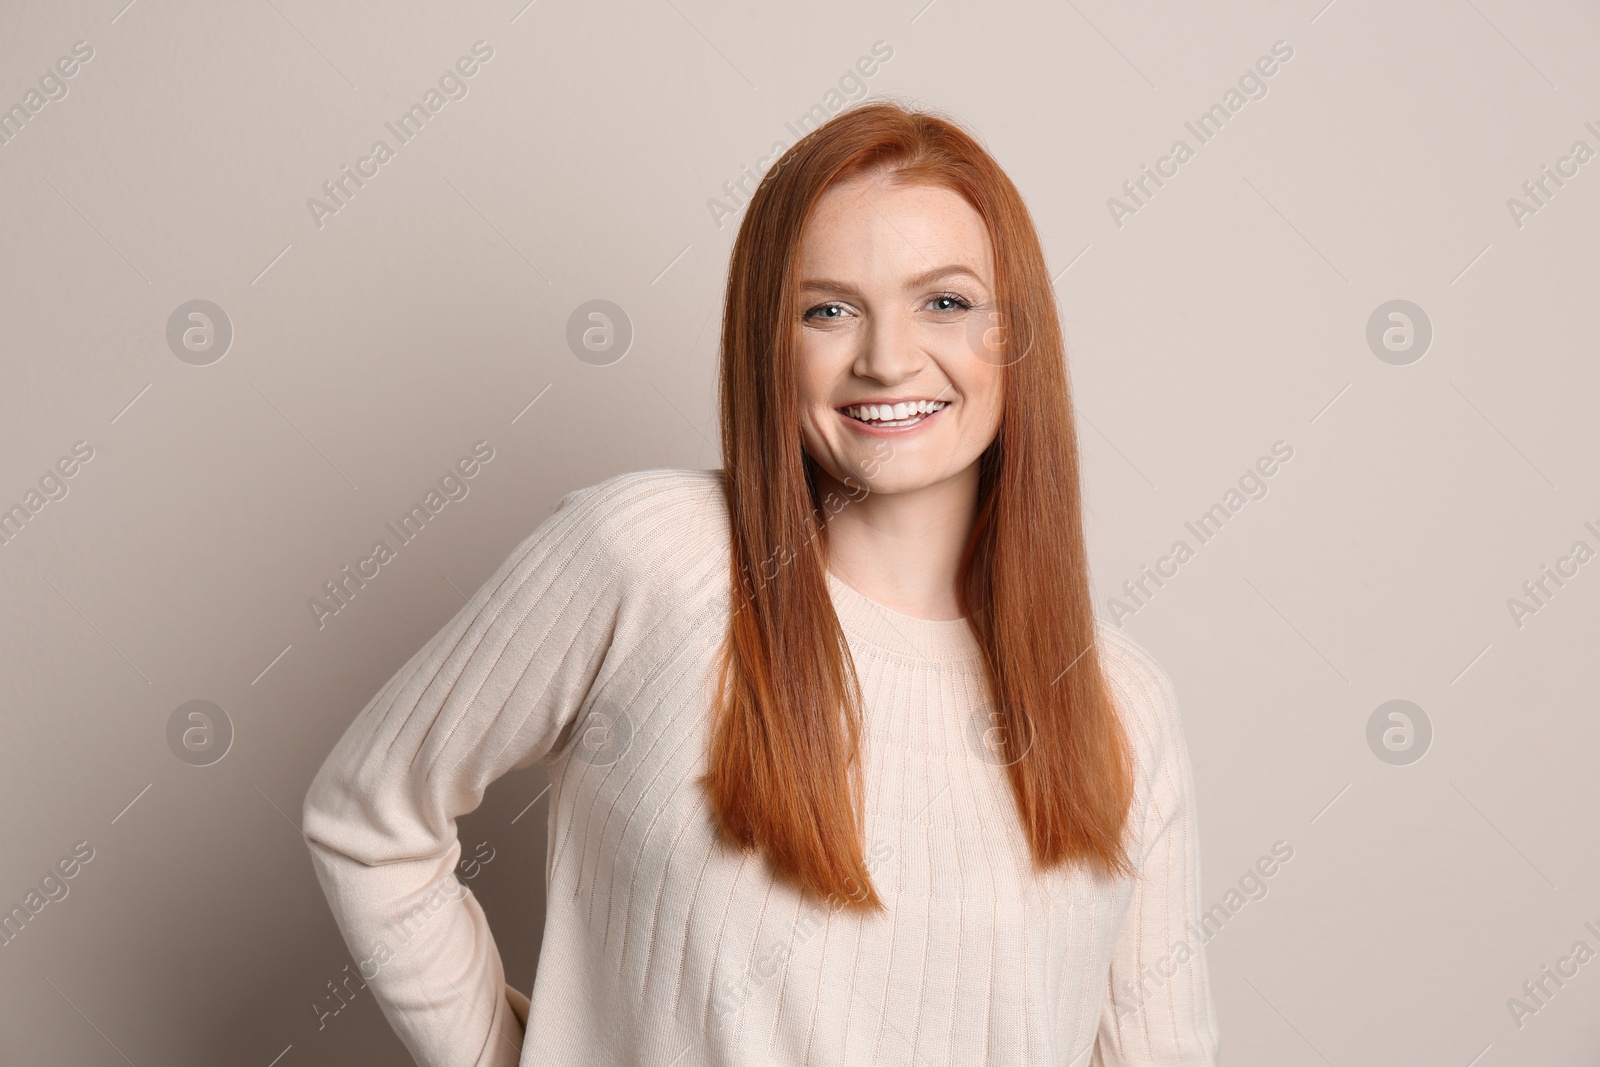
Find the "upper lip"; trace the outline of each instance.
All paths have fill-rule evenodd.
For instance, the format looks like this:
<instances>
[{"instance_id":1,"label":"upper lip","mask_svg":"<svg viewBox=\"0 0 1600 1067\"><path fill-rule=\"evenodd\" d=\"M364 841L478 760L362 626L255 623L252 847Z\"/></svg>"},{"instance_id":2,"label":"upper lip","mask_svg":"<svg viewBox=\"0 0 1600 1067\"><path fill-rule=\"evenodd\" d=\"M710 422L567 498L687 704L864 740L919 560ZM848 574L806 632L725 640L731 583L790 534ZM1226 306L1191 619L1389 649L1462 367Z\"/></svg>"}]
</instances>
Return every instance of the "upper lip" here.
<instances>
[{"instance_id":1,"label":"upper lip","mask_svg":"<svg viewBox=\"0 0 1600 1067\"><path fill-rule=\"evenodd\" d=\"M867 405L892 405L902 403L913 403L921 401L936 402L950 402L941 398L922 396L900 396L898 397L883 397L865 398L839 406L841 410L845 408Z\"/></svg>"}]
</instances>

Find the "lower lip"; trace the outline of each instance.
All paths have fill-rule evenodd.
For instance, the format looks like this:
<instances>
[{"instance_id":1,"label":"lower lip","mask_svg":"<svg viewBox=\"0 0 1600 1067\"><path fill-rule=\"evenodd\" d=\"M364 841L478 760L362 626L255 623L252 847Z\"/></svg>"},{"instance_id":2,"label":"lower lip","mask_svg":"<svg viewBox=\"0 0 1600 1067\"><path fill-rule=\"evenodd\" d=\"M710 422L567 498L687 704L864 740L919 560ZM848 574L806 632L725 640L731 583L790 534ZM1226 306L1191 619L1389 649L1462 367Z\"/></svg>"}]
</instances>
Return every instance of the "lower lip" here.
<instances>
[{"instance_id":1,"label":"lower lip","mask_svg":"<svg viewBox=\"0 0 1600 1067\"><path fill-rule=\"evenodd\" d=\"M912 424L901 426L888 426L860 421L842 412L838 412L841 418L849 427L866 435L877 437L897 437L919 432L937 420L943 413L949 409L949 405L921 418Z\"/></svg>"}]
</instances>

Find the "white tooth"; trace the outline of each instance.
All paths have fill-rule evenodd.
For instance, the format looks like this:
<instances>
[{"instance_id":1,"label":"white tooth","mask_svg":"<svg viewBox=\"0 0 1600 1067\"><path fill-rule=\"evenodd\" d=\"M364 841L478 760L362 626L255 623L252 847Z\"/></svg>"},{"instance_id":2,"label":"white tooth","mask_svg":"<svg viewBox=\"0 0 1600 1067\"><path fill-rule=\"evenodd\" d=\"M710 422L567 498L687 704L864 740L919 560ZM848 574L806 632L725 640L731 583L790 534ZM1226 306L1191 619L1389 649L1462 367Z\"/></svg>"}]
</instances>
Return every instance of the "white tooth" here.
<instances>
[{"instance_id":1,"label":"white tooth","mask_svg":"<svg viewBox=\"0 0 1600 1067\"><path fill-rule=\"evenodd\" d=\"M908 405L904 403L898 403L893 406L893 417L898 420L906 418L911 413Z\"/></svg>"},{"instance_id":2,"label":"white tooth","mask_svg":"<svg viewBox=\"0 0 1600 1067\"><path fill-rule=\"evenodd\" d=\"M865 406L869 419L877 420L882 416L879 405L870 404Z\"/></svg>"}]
</instances>

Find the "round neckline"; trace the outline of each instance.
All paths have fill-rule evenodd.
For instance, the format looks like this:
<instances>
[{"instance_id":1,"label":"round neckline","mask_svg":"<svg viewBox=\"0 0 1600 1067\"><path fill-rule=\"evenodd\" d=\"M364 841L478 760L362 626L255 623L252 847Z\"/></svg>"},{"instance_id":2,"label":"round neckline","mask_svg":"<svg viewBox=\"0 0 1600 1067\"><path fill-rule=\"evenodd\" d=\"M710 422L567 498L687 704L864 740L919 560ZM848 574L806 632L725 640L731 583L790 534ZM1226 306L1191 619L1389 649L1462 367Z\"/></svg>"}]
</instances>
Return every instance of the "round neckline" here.
<instances>
[{"instance_id":1,"label":"round neckline","mask_svg":"<svg viewBox=\"0 0 1600 1067\"><path fill-rule=\"evenodd\" d=\"M825 573L837 615L844 630L856 640L881 652L920 659L955 660L981 660L981 649L966 617L949 620L933 620L907 615L870 599L825 568Z\"/></svg>"}]
</instances>

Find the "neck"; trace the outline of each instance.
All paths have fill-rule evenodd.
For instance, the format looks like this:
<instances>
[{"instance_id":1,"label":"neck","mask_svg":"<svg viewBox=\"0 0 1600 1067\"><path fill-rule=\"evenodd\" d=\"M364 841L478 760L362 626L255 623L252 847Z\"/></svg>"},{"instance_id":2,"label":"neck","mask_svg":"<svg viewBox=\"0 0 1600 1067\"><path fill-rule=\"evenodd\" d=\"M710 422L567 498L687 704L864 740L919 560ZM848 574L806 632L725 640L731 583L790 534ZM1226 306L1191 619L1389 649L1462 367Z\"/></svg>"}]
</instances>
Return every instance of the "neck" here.
<instances>
[{"instance_id":1,"label":"neck","mask_svg":"<svg viewBox=\"0 0 1600 1067\"><path fill-rule=\"evenodd\" d=\"M826 519L827 569L870 600L913 617L937 620L957 619L963 615L957 590L958 566L975 518L979 481L977 462L955 475L916 489L895 492L873 491L862 497L859 489L852 492L819 467L815 475L824 500L830 490L849 502Z\"/></svg>"}]
</instances>

